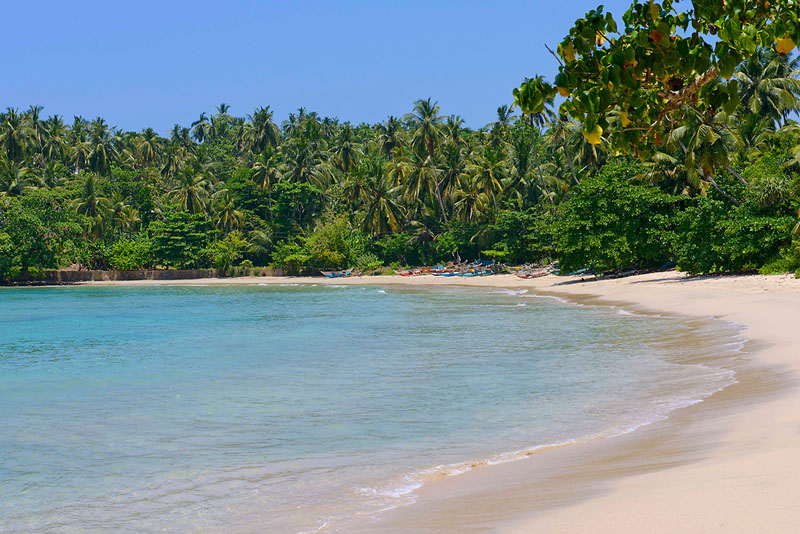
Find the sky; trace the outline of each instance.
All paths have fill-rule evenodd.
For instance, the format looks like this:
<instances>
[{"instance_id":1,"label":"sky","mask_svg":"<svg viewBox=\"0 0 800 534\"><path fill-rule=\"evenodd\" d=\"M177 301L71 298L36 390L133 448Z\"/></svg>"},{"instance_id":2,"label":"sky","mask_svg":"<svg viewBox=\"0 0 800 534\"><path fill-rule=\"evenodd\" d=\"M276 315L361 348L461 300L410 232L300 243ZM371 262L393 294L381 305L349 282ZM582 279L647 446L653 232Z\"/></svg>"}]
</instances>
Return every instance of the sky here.
<instances>
[{"instance_id":1,"label":"sky","mask_svg":"<svg viewBox=\"0 0 800 534\"><path fill-rule=\"evenodd\" d=\"M61 1L9 2L4 6L3 43L0 47L0 108L44 105L43 115L60 114L70 123L75 114L91 119L101 115L110 125L135 132L151 126L164 136L176 122L186 127L204 111L212 114L220 103L228 103L234 116L246 116L260 106L270 106L278 123L300 107L343 121L373 123L410 112L416 99L429 97L439 102L442 114L459 114L470 128L479 128L495 120L497 106L513 103L512 91L525 77L541 74L552 80L558 65L543 45L555 48L574 22L603 0L521 1L264 1L135 1ZM605 0L606 9L619 17L630 4L630 0Z\"/></svg>"}]
</instances>

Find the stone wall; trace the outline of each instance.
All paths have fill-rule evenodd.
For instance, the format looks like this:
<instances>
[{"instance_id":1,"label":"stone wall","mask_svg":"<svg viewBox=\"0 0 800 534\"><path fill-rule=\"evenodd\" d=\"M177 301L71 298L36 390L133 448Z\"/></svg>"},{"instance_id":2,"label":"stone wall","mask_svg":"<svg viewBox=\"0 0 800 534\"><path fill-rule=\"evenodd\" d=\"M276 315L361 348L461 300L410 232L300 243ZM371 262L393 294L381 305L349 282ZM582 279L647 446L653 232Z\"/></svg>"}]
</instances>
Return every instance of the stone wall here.
<instances>
[{"instance_id":1,"label":"stone wall","mask_svg":"<svg viewBox=\"0 0 800 534\"><path fill-rule=\"evenodd\" d=\"M90 270L44 270L41 276L35 277L26 274L7 281L0 281L8 285L41 285L70 284L93 281L163 280L184 280L208 278L214 278L218 276L216 269L183 270L161 269L157 270L116 271ZM283 276L283 271L279 269L260 268L247 269L238 269L231 275L238 276Z\"/></svg>"}]
</instances>

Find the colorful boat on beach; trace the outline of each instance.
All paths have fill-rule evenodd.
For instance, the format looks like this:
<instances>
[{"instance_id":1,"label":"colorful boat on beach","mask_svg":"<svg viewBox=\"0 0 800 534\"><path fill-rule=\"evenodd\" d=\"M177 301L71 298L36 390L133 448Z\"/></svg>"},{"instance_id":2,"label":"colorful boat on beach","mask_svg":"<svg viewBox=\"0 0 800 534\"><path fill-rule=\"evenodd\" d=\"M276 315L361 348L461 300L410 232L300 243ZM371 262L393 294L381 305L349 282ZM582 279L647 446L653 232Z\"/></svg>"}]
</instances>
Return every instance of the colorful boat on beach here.
<instances>
[{"instance_id":1,"label":"colorful boat on beach","mask_svg":"<svg viewBox=\"0 0 800 534\"><path fill-rule=\"evenodd\" d=\"M330 278L334 278L347 277L353 275L353 269L337 271L320 271L323 276Z\"/></svg>"}]
</instances>

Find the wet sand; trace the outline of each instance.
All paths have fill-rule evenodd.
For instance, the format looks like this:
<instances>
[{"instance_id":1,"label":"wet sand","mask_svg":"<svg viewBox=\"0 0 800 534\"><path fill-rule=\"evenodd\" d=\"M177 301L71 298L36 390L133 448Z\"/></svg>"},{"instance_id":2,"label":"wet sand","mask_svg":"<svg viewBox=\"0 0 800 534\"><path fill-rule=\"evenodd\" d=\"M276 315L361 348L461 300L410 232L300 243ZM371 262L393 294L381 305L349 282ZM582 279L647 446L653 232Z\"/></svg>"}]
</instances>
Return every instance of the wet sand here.
<instances>
[{"instance_id":1,"label":"wet sand","mask_svg":"<svg viewBox=\"0 0 800 534\"><path fill-rule=\"evenodd\" d=\"M398 508L353 526L347 532L380 533L461 533L495 532L513 534L536 532L558 533L795 532L800 521L800 280L787 276L745 276L689 278L673 271L598 282L550 276L529 281L506 275L456 280L431 276L409 277L368 277L341 279L301 278L250 278L171 281L91 282L95 285L196 285L272 283L311 283L396 285L454 285L527 289L532 293L556 295L578 303L621 306L635 312L721 319L744 325L745 352L734 364L738 383L693 406L677 410L668 420L651 424L627 435L550 450L516 462L479 468L457 476L442 478L419 489L416 504Z\"/></svg>"}]
</instances>

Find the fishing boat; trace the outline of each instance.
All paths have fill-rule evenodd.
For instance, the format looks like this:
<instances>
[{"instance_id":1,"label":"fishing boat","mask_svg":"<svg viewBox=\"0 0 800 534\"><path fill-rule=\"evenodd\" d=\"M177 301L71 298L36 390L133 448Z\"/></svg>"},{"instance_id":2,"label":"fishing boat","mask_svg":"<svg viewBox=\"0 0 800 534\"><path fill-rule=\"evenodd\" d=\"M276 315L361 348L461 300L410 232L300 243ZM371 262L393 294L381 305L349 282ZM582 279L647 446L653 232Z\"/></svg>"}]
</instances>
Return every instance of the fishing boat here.
<instances>
[{"instance_id":1,"label":"fishing boat","mask_svg":"<svg viewBox=\"0 0 800 534\"><path fill-rule=\"evenodd\" d=\"M394 272L398 275L403 276L414 276L422 274L422 271L418 269L411 269L409 270L403 271L399 271L395 270Z\"/></svg>"},{"instance_id":2,"label":"fishing boat","mask_svg":"<svg viewBox=\"0 0 800 534\"><path fill-rule=\"evenodd\" d=\"M337 271L320 271L325 277L332 278L346 277L351 275L353 273L353 269Z\"/></svg>"}]
</instances>

